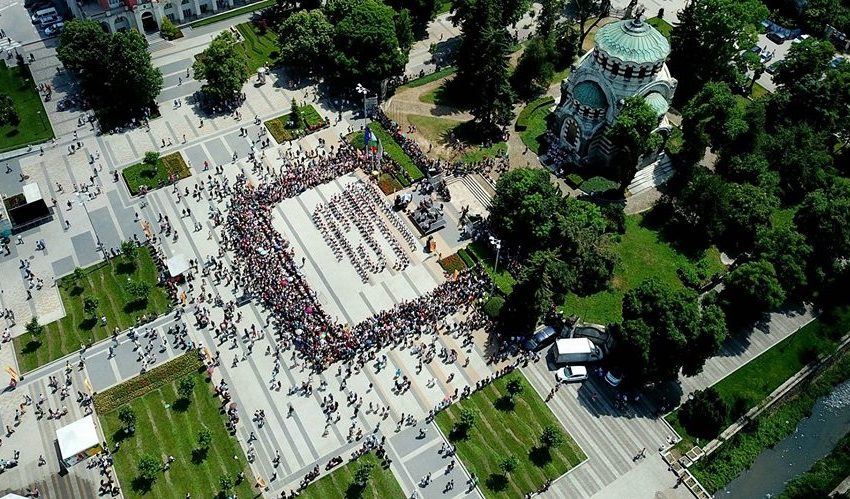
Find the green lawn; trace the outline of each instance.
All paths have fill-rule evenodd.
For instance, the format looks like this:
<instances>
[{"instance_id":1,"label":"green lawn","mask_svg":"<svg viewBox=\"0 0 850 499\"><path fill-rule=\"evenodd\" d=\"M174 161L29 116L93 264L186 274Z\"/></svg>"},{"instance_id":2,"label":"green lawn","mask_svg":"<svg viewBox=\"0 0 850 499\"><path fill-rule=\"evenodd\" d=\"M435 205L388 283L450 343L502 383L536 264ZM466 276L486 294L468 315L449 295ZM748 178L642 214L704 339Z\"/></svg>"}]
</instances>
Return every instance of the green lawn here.
<instances>
[{"instance_id":1,"label":"green lawn","mask_svg":"<svg viewBox=\"0 0 850 499\"><path fill-rule=\"evenodd\" d=\"M498 273L494 273L494 268L496 253L487 245L476 241L469 244L467 249L483 266L500 290L507 295L511 292L516 282L515 278L507 271L506 266L507 262L503 255L500 255L500 260L498 263Z\"/></svg>"},{"instance_id":2,"label":"green lawn","mask_svg":"<svg viewBox=\"0 0 850 499\"><path fill-rule=\"evenodd\" d=\"M190 171L180 152L175 152L168 155L160 157L156 164L152 165L144 162L134 165L125 168L122 172L123 177L132 195L138 194L143 185L150 190L172 183L177 180L185 178L191 175Z\"/></svg>"},{"instance_id":3,"label":"green lawn","mask_svg":"<svg viewBox=\"0 0 850 499\"><path fill-rule=\"evenodd\" d=\"M754 99L765 96L770 95L770 92L764 87L758 83L755 83L752 89L751 97Z\"/></svg>"},{"instance_id":4,"label":"green lawn","mask_svg":"<svg viewBox=\"0 0 850 499\"><path fill-rule=\"evenodd\" d=\"M459 109L463 109L462 97L454 95L454 93L449 90L450 88L446 83L450 80L445 80L442 84L420 95L419 98L420 102Z\"/></svg>"},{"instance_id":5,"label":"green lawn","mask_svg":"<svg viewBox=\"0 0 850 499\"><path fill-rule=\"evenodd\" d=\"M850 379L850 353L844 351L831 365L815 378L805 382L790 396L758 417L745 431L741 431L721 445L719 449L709 456L700 460L689 469L710 494L720 489L749 468L761 453L793 433L801 420L809 416L817 399L831 392L836 385ZM820 497L815 494L807 497Z\"/></svg>"},{"instance_id":6,"label":"green lawn","mask_svg":"<svg viewBox=\"0 0 850 499\"><path fill-rule=\"evenodd\" d=\"M157 268L147 247L140 247L138 253L137 264L131 265L118 258L86 268L84 280L76 286L68 276L58 280L59 292L67 315L61 319L46 325L39 339L24 334L13 340L20 368L25 373L39 366L78 350L83 343L88 344L101 340L109 336L116 324L122 331L135 323L137 317L163 314L170 308L170 302L165 289L154 286L157 282ZM127 279L140 280L148 283L152 286L147 302L134 301L124 287ZM91 296L98 300L98 320L88 317L83 310L83 299ZM107 327L101 326L99 319L104 314L107 318Z\"/></svg>"},{"instance_id":7,"label":"green lawn","mask_svg":"<svg viewBox=\"0 0 850 499\"><path fill-rule=\"evenodd\" d=\"M462 137L464 132L458 127L463 127L467 122L463 122L452 119L438 117L417 115L407 115L408 121L416 127L418 132L430 142L434 144L444 145L450 142L449 138L453 131L456 137ZM444 157L444 159L450 159L462 161L468 163L479 162L486 158L491 158L503 155L507 152L507 144L503 142L498 142L490 146L485 147L480 145L468 144L461 154L457 157Z\"/></svg>"},{"instance_id":8,"label":"green lawn","mask_svg":"<svg viewBox=\"0 0 850 499\"><path fill-rule=\"evenodd\" d=\"M254 3L213 16L209 17L190 23L190 27L196 28L232 18L237 16L266 8L275 4L275 0L263 0Z\"/></svg>"},{"instance_id":9,"label":"green lawn","mask_svg":"<svg viewBox=\"0 0 850 499\"><path fill-rule=\"evenodd\" d=\"M368 499L372 498L377 499L404 498L405 495L390 469L381 468L379 458L371 452L360 457L356 461L350 462L310 485L298 496L307 499L342 499L357 498ZM374 466L371 477L365 488L361 490L354 482L354 473L363 462L371 462Z\"/></svg>"},{"instance_id":10,"label":"green lawn","mask_svg":"<svg viewBox=\"0 0 850 499\"><path fill-rule=\"evenodd\" d=\"M443 14L449 12L453 4L453 0L437 0L436 5L437 3L436 14L437 15Z\"/></svg>"},{"instance_id":11,"label":"green lawn","mask_svg":"<svg viewBox=\"0 0 850 499\"><path fill-rule=\"evenodd\" d=\"M845 306L826 311L822 315L714 385L720 396L734 411L730 418L729 424L755 406L818 355L833 351L840 337L850 331L850 306ZM689 448L693 445L706 443L688 434L678 421L678 410L669 414L666 418L683 438L682 448Z\"/></svg>"},{"instance_id":12,"label":"green lawn","mask_svg":"<svg viewBox=\"0 0 850 499\"><path fill-rule=\"evenodd\" d=\"M101 424L110 448L119 440L121 444L119 451L114 454L115 469L125 497L165 498L184 497L187 493L194 497L212 498L218 493L220 476L228 476L235 480L239 472L245 472L246 478L233 489L239 497L251 497L255 495L252 489L252 475L239 444L227 431L224 417L220 412L218 399L214 397L201 364L196 362L199 367L192 375L196 382L194 392L188 405L179 399L177 392L177 381L184 376L178 369L173 376L165 376L154 380L144 395L133 399L129 405L137 415L136 432L130 436L126 435L118 418L118 409L100 415ZM165 460L169 455L175 458L168 471L164 470L150 486L139 479L137 466L141 456L147 454ZM198 432L205 427L212 433L212 443L207 452L196 450ZM109 390L95 397L110 396ZM110 390L122 390L122 384Z\"/></svg>"},{"instance_id":13,"label":"green lawn","mask_svg":"<svg viewBox=\"0 0 850 499\"><path fill-rule=\"evenodd\" d=\"M40 143L53 138L53 131L37 90L34 83L28 66L8 68L4 64L0 64L0 93L7 95L12 99L15 109L19 116L20 122L17 126L9 125L0 126L0 153L16 149L23 146Z\"/></svg>"},{"instance_id":14,"label":"green lawn","mask_svg":"<svg viewBox=\"0 0 850 499\"><path fill-rule=\"evenodd\" d=\"M669 23L663 19L657 17L653 17L646 20L647 23L654 27L669 41L673 30L673 26Z\"/></svg>"},{"instance_id":15,"label":"green lawn","mask_svg":"<svg viewBox=\"0 0 850 499\"><path fill-rule=\"evenodd\" d=\"M271 67L275 66L278 62L279 51L277 38L272 30L267 30L264 34L260 34L253 23L250 22L237 25L236 27L245 40L241 44L252 78L259 68L264 66Z\"/></svg>"},{"instance_id":16,"label":"green lawn","mask_svg":"<svg viewBox=\"0 0 850 499\"><path fill-rule=\"evenodd\" d=\"M532 151L539 155L542 144L542 140L548 128L548 124L547 119L550 114L549 109L554 103L554 99L550 96L545 96L528 103L524 109L520 112L516 122L516 128L519 132L522 142Z\"/></svg>"},{"instance_id":17,"label":"green lawn","mask_svg":"<svg viewBox=\"0 0 850 499\"><path fill-rule=\"evenodd\" d=\"M625 293L647 279L656 278L673 287L678 288L684 286L676 273L678 268L696 264L700 260L704 260L709 273L725 272L725 268L720 261L719 252L716 248L711 248L697 259L692 259L678 251L661 237L658 231L644 223L644 215L628 215L626 219L626 232L621 237L615 249L620 259L615 268L611 288L582 298L572 293L567 296L563 308L566 315L576 314L585 321L602 324L618 322L622 319L622 300Z\"/></svg>"},{"instance_id":18,"label":"green lawn","mask_svg":"<svg viewBox=\"0 0 850 499\"><path fill-rule=\"evenodd\" d=\"M378 137L385 153L407 172L413 181L421 179L425 176L413 161L389 133L378 122L374 121L369 124L370 130ZM360 148L362 149L363 143L363 139L361 135Z\"/></svg>"},{"instance_id":19,"label":"green lawn","mask_svg":"<svg viewBox=\"0 0 850 499\"><path fill-rule=\"evenodd\" d=\"M518 370L497 380L465 400L460 401L438 414L436 421L440 429L456 445L458 457L479 480L479 486L487 498L508 497L517 498L536 490L548 479L556 479L583 461L586 457L525 378ZM552 424L561 429L565 437L564 444L547 452L538 448L540 436L544 427ZM454 423L459 419L462 408L473 408L478 414L476 422L465 439L453 434ZM524 393L515 396L513 409L502 398L507 394L506 383L513 378L520 378L525 387ZM517 458L519 465L506 481L499 467L499 461L511 455Z\"/></svg>"},{"instance_id":20,"label":"green lawn","mask_svg":"<svg viewBox=\"0 0 850 499\"><path fill-rule=\"evenodd\" d=\"M446 77L455 73L457 68L450 66L425 76L408 81L407 83L398 87L397 92L405 89L418 87L426 84Z\"/></svg>"}]
</instances>

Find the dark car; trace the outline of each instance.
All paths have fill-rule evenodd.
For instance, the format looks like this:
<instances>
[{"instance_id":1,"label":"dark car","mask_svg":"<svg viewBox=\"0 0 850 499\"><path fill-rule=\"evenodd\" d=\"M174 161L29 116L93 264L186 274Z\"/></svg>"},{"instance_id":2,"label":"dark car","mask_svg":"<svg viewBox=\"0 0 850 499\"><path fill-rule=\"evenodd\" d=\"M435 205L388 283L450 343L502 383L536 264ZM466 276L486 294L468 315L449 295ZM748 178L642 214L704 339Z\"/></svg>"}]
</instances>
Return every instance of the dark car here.
<instances>
[{"instance_id":1,"label":"dark car","mask_svg":"<svg viewBox=\"0 0 850 499\"><path fill-rule=\"evenodd\" d=\"M767 66L766 71L767 73L772 75L777 73L782 66L782 61L777 61Z\"/></svg>"},{"instance_id":2,"label":"dark car","mask_svg":"<svg viewBox=\"0 0 850 499\"><path fill-rule=\"evenodd\" d=\"M767 38L775 43L780 45L784 43L786 39L785 38L784 36L778 33L774 32L770 32L766 34Z\"/></svg>"},{"instance_id":3,"label":"dark car","mask_svg":"<svg viewBox=\"0 0 850 499\"><path fill-rule=\"evenodd\" d=\"M554 328L547 326L536 333L522 345L528 351L537 351L545 347L556 339L557 339L558 333Z\"/></svg>"}]
</instances>

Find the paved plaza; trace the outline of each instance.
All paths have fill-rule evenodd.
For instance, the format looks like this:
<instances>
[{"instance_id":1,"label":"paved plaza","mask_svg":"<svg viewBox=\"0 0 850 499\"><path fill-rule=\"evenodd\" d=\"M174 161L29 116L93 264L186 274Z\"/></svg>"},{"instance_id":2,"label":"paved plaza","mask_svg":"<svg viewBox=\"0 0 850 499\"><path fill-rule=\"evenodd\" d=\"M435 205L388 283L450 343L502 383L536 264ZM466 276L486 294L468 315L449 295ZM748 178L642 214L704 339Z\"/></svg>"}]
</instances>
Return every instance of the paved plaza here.
<instances>
[{"instance_id":1,"label":"paved plaza","mask_svg":"<svg viewBox=\"0 0 850 499\"><path fill-rule=\"evenodd\" d=\"M60 475L55 450L55 430L83 416L89 405L79 402L77 392L102 391L189 350L181 337L221 357L212 377L229 385L240 416L236 436L251 461L251 473L268 483L267 498L294 489L316 464L324 477L328 460L340 456L346 459L370 437L384 439L392 471L407 496L433 498L482 497L480 490L467 487L468 472L460 461L450 468L452 458L438 452L446 441L435 425L426 423L426 415L456 393L492 376L502 365L490 363L484 331L464 331L464 313L453 313L420 339L381 349L369 363L339 362L317 374L290 349L274 356L277 345L271 311L257 298L237 307L236 334L231 342L192 316L206 309L213 324L227 321L223 307L212 306L206 296L229 304L244 294L237 284L197 268L192 286L181 285L188 299L181 317L172 312L138 330L140 347L125 333L28 373L15 389L0 393L0 428L16 430L3 438L0 457L7 460L16 448L20 453L18 466L1 474L0 489L24 492L34 484L47 497L97 497L99 470L79 465ZM326 153L345 135L363 125L352 104L320 96L315 87L291 82L283 70L274 70L267 85L246 84L241 117L200 115L193 96L201 86L188 71L194 58L224 26L202 28L179 42L152 46L155 65L162 70L166 82L159 99L161 114L146 127L97 136L80 110L57 111L56 104L77 86L59 65L52 42L33 41L26 49L37 57L31 68L37 83L51 83L55 97L45 104L58 139L20 155L0 161L0 190L4 195L19 192L23 183L35 182L52 206L53 220L21 234L21 243L12 242L9 255L0 255L0 308L11 309L15 319L6 323L14 335L22 334L26 322L35 315L44 324L65 315L54 280L103 259L103 253L134 237L145 239L144 223L155 227L167 215L174 236L159 234L156 243L166 259L179 254L197 262L220 261L227 270L236 266L234 253L221 250L226 231L214 221L214 214L228 211L229 196L212 195L212 184L234 186L242 174L255 187L287 167L287 158ZM370 219L368 231L361 230L362 217L326 211L348 189L372 186L366 172L355 171L280 202L272 210L273 226L291 245L293 258L324 311L339 324L355 325L377 313L425 295L447 281L435 255L423 252L425 243L403 214L386 214L364 194ZM596 375L584 384L564 387L548 405L589 458L555 482L545 497L688 497L655 451L642 460L631 459L642 447L653 451L667 445L670 429L645 399L624 411L614 407L614 392ZM747 345L731 339L698 377L682 379L684 394L708 386L784 338L812 318L809 311L796 315L774 314L764 332L753 332ZM444 209L448 226L436 235L439 254L448 255L467 242L458 225L462 208L485 216L494 190L486 180L476 174L447 180L452 199ZM193 176L142 197L132 197L116 172L140 161L145 152L181 153ZM312 104L332 126L295 141L259 150L265 120L287 113L292 99ZM411 75L434 69L427 47L459 34L443 15L429 27L429 39L415 44L406 72ZM543 359L522 369L534 389L544 398L555 384L553 372ZM16 367L11 343L0 344L0 365ZM43 394L42 409L68 413L58 418L36 417L35 407ZM338 229L340 236L325 236L315 217ZM673 0L659 0L669 19L678 4ZM360 256L338 255L335 246L348 244ZM32 286L23 269L22 261L44 285ZM330 420L324 409L327 399L340 403ZM520 37L528 34L530 19L523 19L516 28ZM265 425L252 421L257 410L265 411ZM79 141L84 147L70 155L68 146ZM397 389L401 379L409 379L409 389ZM423 351L440 352L423 362ZM49 385L52 376L61 381L57 389ZM431 483L423 487L422 478L430 474ZM456 351L456 361L441 354ZM259 331L255 338L242 332ZM35 249L41 239L46 249Z\"/></svg>"}]
</instances>

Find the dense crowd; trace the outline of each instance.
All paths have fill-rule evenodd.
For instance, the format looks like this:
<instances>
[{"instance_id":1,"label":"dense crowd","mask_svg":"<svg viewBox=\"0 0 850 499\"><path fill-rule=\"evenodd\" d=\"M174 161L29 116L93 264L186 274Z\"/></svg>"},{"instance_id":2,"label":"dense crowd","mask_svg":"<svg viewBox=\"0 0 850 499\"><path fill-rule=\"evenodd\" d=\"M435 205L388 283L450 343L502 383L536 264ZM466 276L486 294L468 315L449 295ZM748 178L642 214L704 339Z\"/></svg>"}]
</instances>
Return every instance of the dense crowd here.
<instances>
[{"instance_id":1,"label":"dense crowd","mask_svg":"<svg viewBox=\"0 0 850 499\"><path fill-rule=\"evenodd\" d=\"M476 271L466 272L438 287L422 298L400 303L392 309L378 313L354 326L340 324L327 315L318 303L317 296L305 280L288 243L272 225L271 208L283 200L365 165L366 160L350 147L342 145L335 154L308 159L292 159L281 172L270 175L269 181L254 187L241 175L234 188L222 238L224 246L236 254L236 279L247 292L256 297L269 309L279 340L283 346L293 346L318 370L338 360L348 360L399 342L413 334L433 332L441 319L482 296L487 287L487 277Z\"/></svg>"}]
</instances>

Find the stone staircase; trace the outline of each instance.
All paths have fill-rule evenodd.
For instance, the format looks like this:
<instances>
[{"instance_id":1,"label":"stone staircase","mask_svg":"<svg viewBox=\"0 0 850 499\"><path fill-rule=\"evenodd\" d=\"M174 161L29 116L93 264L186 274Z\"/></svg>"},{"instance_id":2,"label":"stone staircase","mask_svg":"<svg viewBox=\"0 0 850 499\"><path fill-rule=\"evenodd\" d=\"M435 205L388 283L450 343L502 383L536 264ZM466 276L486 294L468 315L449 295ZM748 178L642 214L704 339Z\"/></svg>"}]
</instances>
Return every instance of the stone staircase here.
<instances>
[{"instance_id":1,"label":"stone staircase","mask_svg":"<svg viewBox=\"0 0 850 499\"><path fill-rule=\"evenodd\" d=\"M493 189L488 185L482 185L482 180L478 174L464 175L460 180L469 190L478 201L487 209L492 205L491 201L494 193L488 192Z\"/></svg>"},{"instance_id":2,"label":"stone staircase","mask_svg":"<svg viewBox=\"0 0 850 499\"><path fill-rule=\"evenodd\" d=\"M665 154L661 154L657 160L649 165L638 171L628 187L628 191L633 195L639 194L643 192L659 186L666 182L673 174L672 160Z\"/></svg>"}]
</instances>

